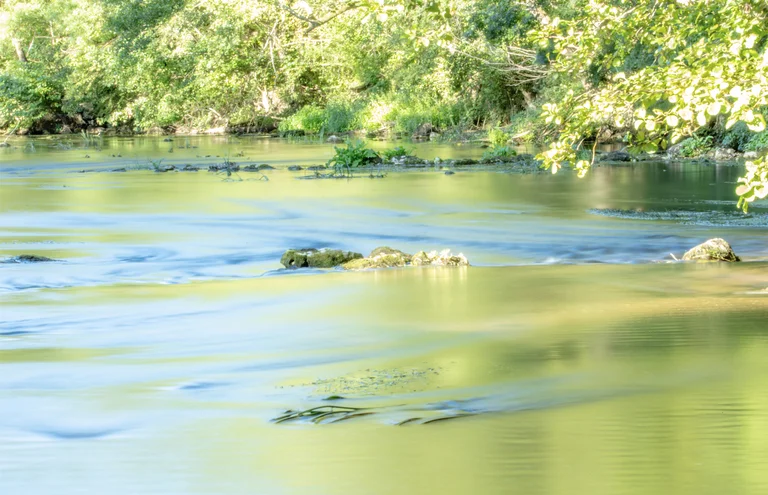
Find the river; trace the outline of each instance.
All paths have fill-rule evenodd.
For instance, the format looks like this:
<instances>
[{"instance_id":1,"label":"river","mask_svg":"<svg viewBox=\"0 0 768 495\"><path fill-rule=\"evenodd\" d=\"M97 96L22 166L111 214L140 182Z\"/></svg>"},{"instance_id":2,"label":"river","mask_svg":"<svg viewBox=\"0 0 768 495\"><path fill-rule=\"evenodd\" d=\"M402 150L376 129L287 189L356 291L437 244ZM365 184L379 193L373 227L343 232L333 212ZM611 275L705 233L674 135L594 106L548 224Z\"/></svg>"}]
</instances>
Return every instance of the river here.
<instances>
[{"instance_id":1,"label":"river","mask_svg":"<svg viewBox=\"0 0 768 495\"><path fill-rule=\"evenodd\" d=\"M390 173L383 179L312 180L286 166L324 163L334 151L329 144L234 136L178 138L111 138L88 144L79 137L18 139L0 150L0 259L31 252L62 262L0 264L0 493L221 494L450 494L635 495L765 494L768 490L768 248L767 210L758 204L747 219L735 213L734 183L740 167L654 162L598 167L580 181L572 173L518 175L496 170L443 172L437 169ZM280 269L279 255L290 247L334 247L366 253L383 244L410 252L448 248L468 256L470 268L427 267L358 272ZM710 237L726 237L746 264L682 264L666 262ZM226 176L205 171L157 173L141 169L152 163L205 166L226 159L244 163L268 163L277 170ZM285 412L324 405L360 408L375 413L338 422L271 422ZM410 145L423 158L479 157L478 147L427 143Z\"/></svg>"}]
</instances>

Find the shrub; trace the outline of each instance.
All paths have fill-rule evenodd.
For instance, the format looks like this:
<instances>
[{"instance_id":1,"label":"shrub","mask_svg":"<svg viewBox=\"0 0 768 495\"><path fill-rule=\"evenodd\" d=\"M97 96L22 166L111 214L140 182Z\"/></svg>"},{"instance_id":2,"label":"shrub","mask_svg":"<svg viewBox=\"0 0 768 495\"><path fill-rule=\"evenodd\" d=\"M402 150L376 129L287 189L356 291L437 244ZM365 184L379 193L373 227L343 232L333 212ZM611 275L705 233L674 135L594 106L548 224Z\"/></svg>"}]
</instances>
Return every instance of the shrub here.
<instances>
[{"instance_id":1,"label":"shrub","mask_svg":"<svg viewBox=\"0 0 768 495\"><path fill-rule=\"evenodd\" d=\"M509 135L500 129L496 128L491 128L488 132L488 138L491 144L495 147L502 147L508 143L509 139Z\"/></svg>"}]
</instances>

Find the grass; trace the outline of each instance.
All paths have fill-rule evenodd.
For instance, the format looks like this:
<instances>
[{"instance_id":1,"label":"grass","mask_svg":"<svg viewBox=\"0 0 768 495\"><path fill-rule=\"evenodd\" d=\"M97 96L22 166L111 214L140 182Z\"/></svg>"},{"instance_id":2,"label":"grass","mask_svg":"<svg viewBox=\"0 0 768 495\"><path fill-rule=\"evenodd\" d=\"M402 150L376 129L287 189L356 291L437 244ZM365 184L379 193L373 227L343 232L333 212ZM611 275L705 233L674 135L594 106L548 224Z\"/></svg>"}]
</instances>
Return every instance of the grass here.
<instances>
[{"instance_id":1,"label":"grass","mask_svg":"<svg viewBox=\"0 0 768 495\"><path fill-rule=\"evenodd\" d=\"M332 134L360 131L376 134L383 132L393 132L398 134L413 135L423 124L429 124L434 128L442 130L455 127L463 123L460 110L456 105L440 101L422 100L406 100L395 97L372 100L363 100L347 101L343 100L331 101L324 106L310 105L301 108L284 119L278 126L278 130L283 136L300 133L322 136Z\"/></svg>"}]
</instances>

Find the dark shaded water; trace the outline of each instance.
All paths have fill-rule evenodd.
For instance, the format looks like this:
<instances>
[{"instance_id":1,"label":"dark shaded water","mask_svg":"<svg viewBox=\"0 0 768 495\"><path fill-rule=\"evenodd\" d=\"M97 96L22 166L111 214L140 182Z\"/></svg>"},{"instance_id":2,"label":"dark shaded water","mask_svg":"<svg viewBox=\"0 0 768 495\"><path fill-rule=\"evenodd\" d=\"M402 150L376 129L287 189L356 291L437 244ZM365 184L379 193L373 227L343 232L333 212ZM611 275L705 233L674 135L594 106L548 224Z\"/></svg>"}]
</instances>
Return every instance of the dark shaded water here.
<instances>
[{"instance_id":1,"label":"dark shaded water","mask_svg":"<svg viewBox=\"0 0 768 495\"><path fill-rule=\"evenodd\" d=\"M226 138L175 139L175 147L156 139L106 140L100 149L52 149L45 140L0 151L0 257L32 252L65 260L55 264L0 264L0 493L364 493L679 494L766 493L768 452L768 324L768 234L758 214L751 223L730 222L737 167L652 164L597 169L587 177L468 172L447 176L435 170L340 181L298 180L287 165L324 162L333 150L329 145ZM329 246L366 252L382 243L410 251L448 248L465 253L474 266L461 269L424 268L353 273L280 272L279 255L288 246ZM105 170L163 158L164 162L206 164L243 152L236 160L272 163L269 180L230 182L208 172L159 174L147 171L76 173L82 168ZM269 423L284 410L318 406L328 395L343 395L345 406L382 407L377 414L331 425ZM713 236L725 237L748 263L737 265L654 264ZM429 144L415 147L421 157L477 156L482 150ZM479 415L426 425L392 426L406 417L432 418L466 412Z\"/></svg>"}]
</instances>

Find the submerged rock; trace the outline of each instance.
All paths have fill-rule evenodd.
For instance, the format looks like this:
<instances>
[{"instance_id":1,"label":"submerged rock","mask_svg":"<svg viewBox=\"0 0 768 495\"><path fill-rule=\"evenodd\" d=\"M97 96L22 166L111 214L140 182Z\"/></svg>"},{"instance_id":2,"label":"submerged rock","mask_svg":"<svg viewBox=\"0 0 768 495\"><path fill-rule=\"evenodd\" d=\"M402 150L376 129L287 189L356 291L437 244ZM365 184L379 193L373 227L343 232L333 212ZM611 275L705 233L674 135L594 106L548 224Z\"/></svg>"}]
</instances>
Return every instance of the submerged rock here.
<instances>
[{"instance_id":1,"label":"submerged rock","mask_svg":"<svg viewBox=\"0 0 768 495\"><path fill-rule=\"evenodd\" d=\"M37 255L27 254L23 254L18 256L12 257L4 261L4 263L29 263L50 262L58 261L57 260L43 256Z\"/></svg>"},{"instance_id":2,"label":"submerged rock","mask_svg":"<svg viewBox=\"0 0 768 495\"><path fill-rule=\"evenodd\" d=\"M427 265L450 266L468 266L469 264L467 259L461 252L457 255L452 254L448 248L438 253L437 251L432 251L428 253L421 251L413 256L411 262L414 265Z\"/></svg>"},{"instance_id":3,"label":"submerged rock","mask_svg":"<svg viewBox=\"0 0 768 495\"><path fill-rule=\"evenodd\" d=\"M682 259L685 261L713 261L736 262L742 261L734 252L729 244L724 240L720 238L713 238L693 248L685 253Z\"/></svg>"},{"instance_id":4,"label":"submerged rock","mask_svg":"<svg viewBox=\"0 0 768 495\"><path fill-rule=\"evenodd\" d=\"M303 167L298 165L292 165L287 168L287 170L292 171L299 171L303 170Z\"/></svg>"},{"instance_id":5,"label":"submerged rock","mask_svg":"<svg viewBox=\"0 0 768 495\"><path fill-rule=\"evenodd\" d=\"M349 270L355 270L379 268L400 267L405 266L411 262L412 256L401 251L384 246L374 249L367 258L354 259L342 265L343 268Z\"/></svg>"},{"instance_id":6,"label":"submerged rock","mask_svg":"<svg viewBox=\"0 0 768 495\"><path fill-rule=\"evenodd\" d=\"M208 171L213 172L228 171L235 172L240 170L240 166L238 164L229 162L231 163L216 164L208 165ZM211 155L206 155L207 158Z\"/></svg>"},{"instance_id":7,"label":"submerged rock","mask_svg":"<svg viewBox=\"0 0 768 495\"><path fill-rule=\"evenodd\" d=\"M254 165L256 164L252 164L246 166L241 169L244 171L255 171L259 172L265 170L273 170L276 168L268 164L262 164Z\"/></svg>"},{"instance_id":8,"label":"submerged rock","mask_svg":"<svg viewBox=\"0 0 768 495\"><path fill-rule=\"evenodd\" d=\"M329 249L324 249L320 250L314 249L303 249L295 250L291 249L286 251L281 258L281 263L287 268L332 268L343 264L353 260L363 258L362 254L348 251Z\"/></svg>"},{"instance_id":9,"label":"submerged rock","mask_svg":"<svg viewBox=\"0 0 768 495\"><path fill-rule=\"evenodd\" d=\"M621 150L616 151L612 151L601 155L598 161L621 162L627 162L631 161L631 156L628 152Z\"/></svg>"},{"instance_id":10,"label":"submerged rock","mask_svg":"<svg viewBox=\"0 0 768 495\"><path fill-rule=\"evenodd\" d=\"M467 166L476 165L479 163L478 160L468 159L469 158L464 158L462 159L457 159L452 161L453 165L456 166Z\"/></svg>"}]
</instances>

